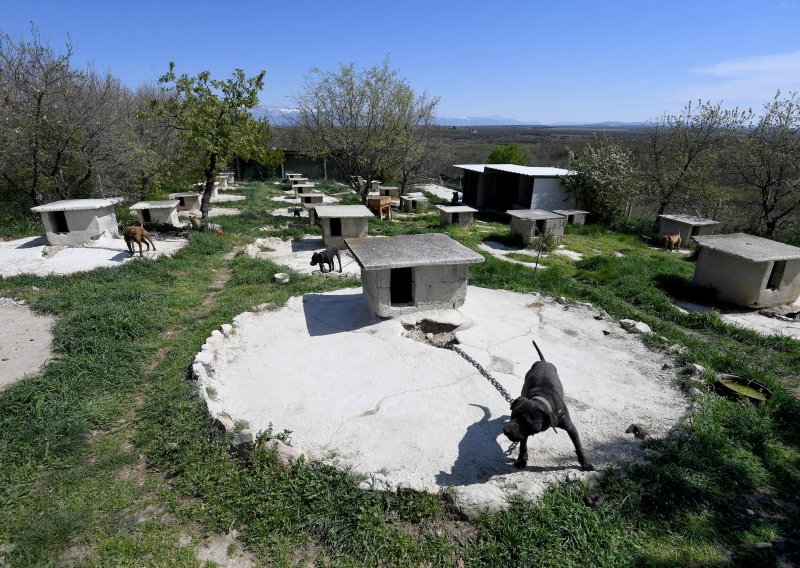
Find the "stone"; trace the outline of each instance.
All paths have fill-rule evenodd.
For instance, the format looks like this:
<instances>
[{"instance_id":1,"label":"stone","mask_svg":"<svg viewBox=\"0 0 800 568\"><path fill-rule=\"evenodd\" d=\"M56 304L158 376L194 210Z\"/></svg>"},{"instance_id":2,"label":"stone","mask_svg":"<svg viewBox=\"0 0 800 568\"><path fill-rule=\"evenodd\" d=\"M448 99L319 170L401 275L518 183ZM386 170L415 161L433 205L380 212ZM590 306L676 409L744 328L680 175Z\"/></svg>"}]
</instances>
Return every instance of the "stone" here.
<instances>
[{"instance_id":1,"label":"stone","mask_svg":"<svg viewBox=\"0 0 800 568\"><path fill-rule=\"evenodd\" d=\"M769 542L760 542L755 545L756 550L757 549L763 550L765 549L769 549L773 547L773 544Z\"/></svg>"},{"instance_id":2,"label":"stone","mask_svg":"<svg viewBox=\"0 0 800 568\"><path fill-rule=\"evenodd\" d=\"M562 305L566 305L567 303L567 301L565 297L561 296L556 299L556 302Z\"/></svg>"},{"instance_id":3,"label":"stone","mask_svg":"<svg viewBox=\"0 0 800 568\"><path fill-rule=\"evenodd\" d=\"M620 319L619 322L620 326L627 331L634 327L635 326L637 322L635 320L627 319Z\"/></svg>"},{"instance_id":4,"label":"stone","mask_svg":"<svg viewBox=\"0 0 800 568\"><path fill-rule=\"evenodd\" d=\"M701 374L705 372L706 370L704 367L696 363L691 363L688 368L691 373L695 374Z\"/></svg>"},{"instance_id":5,"label":"stone","mask_svg":"<svg viewBox=\"0 0 800 568\"><path fill-rule=\"evenodd\" d=\"M751 509L747 508L749 509L745 509L746 516L753 517L755 516L755 512Z\"/></svg>"},{"instance_id":6,"label":"stone","mask_svg":"<svg viewBox=\"0 0 800 568\"><path fill-rule=\"evenodd\" d=\"M197 354L194 361L203 365L209 365L213 362L214 358L213 352L205 350Z\"/></svg>"},{"instance_id":7,"label":"stone","mask_svg":"<svg viewBox=\"0 0 800 568\"><path fill-rule=\"evenodd\" d=\"M276 456L280 465L286 467L298 462L305 454L298 448L292 447L276 439L271 439L265 443L264 447L276 453Z\"/></svg>"},{"instance_id":8,"label":"stone","mask_svg":"<svg viewBox=\"0 0 800 568\"><path fill-rule=\"evenodd\" d=\"M503 492L498 488L491 484L485 484L481 485L475 484L473 485L461 486L456 489L453 499L453 503L457 511L466 519L473 520L484 514L494 514L505 508L506 500Z\"/></svg>"},{"instance_id":9,"label":"stone","mask_svg":"<svg viewBox=\"0 0 800 568\"><path fill-rule=\"evenodd\" d=\"M633 333L644 334L651 334L652 332L651 328L646 323L642 322L637 322L630 331Z\"/></svg>"},{"instance_id":10,"label":"stone","mask_svg":"<svg viewBox=\"0 0 800 568\"><path fill-rule=\"evenodd\" d=\"M611 331L607 330L603 329L605 330L602 330L603 334L606 336L607 336L611 334Z\"/></svg>"},{"instance_id":11,"label":"stone","mask_svg":"<svg viewBox=\"0 0 800 568\"><path fill-rule=\"evenodd\" d=\"M222 324L220 328L221 331L223 335L228 336L232 333L234 327L230 324Z\"/></svg>"},{"instance_id":12,"label":"stone","mask_svg":"<svg viewBox=\"0 0 800 568\"><path fill-rule=\"evenodd\" d=\"M240 457L247 457L255 444L255 435L251 430L245 429L235 435L230 444L230 451Z\"/></svg>"},{"instance_id":13,"label":"stone","mask_svg":"<svg viewBox=\"0 0 800 568\"><path fill-rule=\"evenodd\" d=\"M414 491L414 489L410 483L406 482L402 482L398 484L397 489L397 494L399 495L405 492L405 493Z\"/></svg>"},{"instance_id":14,"label":"stone","mask_svg":"<svg viewBox=\"0 0 800 568\"><path fill-rule=\"evenodd\" d=\"M683 354L687 351L686 347L682 346L678 344L672 344L668 349L668 351L679 354Z\"/></svg>"},{"instance_id":15,"label":"stone","mask_svg":"<svg viewBox=\"0 0 800 568\"><path fill-rule=\"evenodd\" d=\"M432 340L434 338L434 334L432 333L426 333L425 336L427 340Z\"/></svg>"},{"instance_id":16,"label":"stone","mask_svg":"<svg viewBox=\"0 0 800 568\"><path fill-rule=\"evenodd\" d=\"M216 419L216 423L219 428L227 432L233 432L235 429L235 425L233 420L229 416L225 415L219 415Z\"/></svg>"},{"instance_id":17,"label":"stone","mask_svg":"<svg viewBox=\"0 0 800 568\"><path fill-rule=\"evenodd\" d=\"M610 317L607 312L603 311L605 310L600 309L594 317L594 319L599 320L608 320L611 318Z\"/></svg>"}]
</instances>

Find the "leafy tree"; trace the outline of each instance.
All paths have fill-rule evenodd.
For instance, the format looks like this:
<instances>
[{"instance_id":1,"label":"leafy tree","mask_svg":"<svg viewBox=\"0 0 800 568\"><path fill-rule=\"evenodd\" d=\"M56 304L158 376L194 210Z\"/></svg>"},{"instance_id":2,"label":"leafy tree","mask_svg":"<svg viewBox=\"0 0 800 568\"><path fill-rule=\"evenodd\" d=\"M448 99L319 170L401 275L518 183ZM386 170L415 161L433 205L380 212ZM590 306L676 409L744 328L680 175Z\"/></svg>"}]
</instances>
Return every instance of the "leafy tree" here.
<instances>
[{"instance_id":1,"label":"leafy tree","mask_svg":"<svg viewBox=\"0 0 800 568\"><path fill-rule=\"evenodd\" d=\"M748 210L755 212L755 220L751 229L753 233L769 236L794 224L794 217L800 210L800 101L796 92L791 92L788 97L782 99L779 91L772 101L764 105L763 114L757 117L750 111L743 113L736 135L731 138L729 164L740 184L753 196L748 202Z\"/></svg>"},{"instance_id":2,"label":"leafy tree","mask_svg":"<svg viewBox=\"0 0 800 568\"><path fill-rule=\"evenodd\" d=\"M516 144L511 144L507 146L500 145L495 147L490 153L485 162L487 164L508 164L525 165L527 161L528 155L527 153L522 153Z\"/></svg>"},{"instance_id":3,"label":"leafy tree","mask_svg":"<svg viewBox=\"0 0 800 568\"><path fill-rule=\"evenodd\" d=\"M699 101L696 106L690 103L677 115L667 115L649 123L646 128L646 137L641 160L644 180L657 199L657 214L664 214L670 207L692 208L697 212L704 207L708 209L722 196L716 183L716 168L723 145L722 136L737 124L738 111L722 109L721 103L715 103Z\"/></svg>"},{"instance_id":4,"label":"leafy tree","mask_svg":"<svg viewBox=\"0 0 800 568\"><path fill-rule=\"evenodd\" d=\"M295 122L303 145L311 154L328 157L350 179L364 178L366 183L356 187L365 203L372 180L400 174L404 168L409 177L414 174L414 164L422 164L430 148L427 144L439 99L416 93L406 81L398 77L398 71L391 69L388 57L382 64L368 69L357 69L354 64L341 65L338 72L324 72L314 67L306 78L304 89L296 99L296 105L299 111Z\"/></svg>"},{"instance_id":5,"label":"leafy tree","mask_svg":"<svg viewBox=\"0 0 800 568\"><path fill-rule=\"evenodd\" d=\"M168 72L158 80L167 95L166 99L150 101L150 116L165 120L170 127L178 132L184 143L183 152L174 158L184 164L193 164L197 174L202 173L205 184L201 205L202 224L206 226L215 176L234 156L256 161L264 165L276 165L280 163L281 153L268 147L270 132L265 121L256 121L250 112L258 103L258 94L263 88L265 72L261 71L256 77L246 77L242 69L236 69L231 79L221 80L212 79L208 71L204 71L193 77L186 74L176 75L175 66L171 61Z\"/></svg>"},{"instance_id":6,"label":"leafy tree","mask_svg":"<svg viewBox=\"0 0 800 568\"><path fill-rule=\"evenodd\" d=\"M578 203L598 217L599 221L613 227L623 219L625 209L641 192L641 176L631 152L626 150L609 138L603 137L594 144L586 145L580 155L576 155L570 150L570 168L575 175L562 176L561 180L567 191L577 199Z\"/></svg>"}]
</instances>

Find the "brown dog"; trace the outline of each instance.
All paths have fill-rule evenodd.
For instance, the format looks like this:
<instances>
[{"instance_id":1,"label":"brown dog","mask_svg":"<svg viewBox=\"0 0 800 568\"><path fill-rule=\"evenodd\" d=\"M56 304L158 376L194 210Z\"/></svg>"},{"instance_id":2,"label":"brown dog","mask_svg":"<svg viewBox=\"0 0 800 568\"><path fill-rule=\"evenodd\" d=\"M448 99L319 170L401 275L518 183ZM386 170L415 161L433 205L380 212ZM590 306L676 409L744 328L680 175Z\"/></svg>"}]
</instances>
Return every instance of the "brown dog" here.
<instances>
[{"instance_id":1,"label":"brown dog","mask_svg":"<svg viewBox=\"0 0 800 568\"><path fill-rule=\"evenodd\" d=\"M130 226L125 228L123 236L130 253L130 257L135 255L133 244L134 241L138 244L140 254L143 258L142 245L143 240L149 252L151 244L154 251L157 250L155 246L148 231L147 231L141 226Z\"/></svg>"},{"instance_id":2,"label":"brown dog","mask_svg":"<svg viewBox=\"0 0 800 568\"><path fill-rule=\"evenodd\" d=\"M664 250L679 250L681 245L681 238L680 233L673 235L664 234L662 238Z\"/></svg>"}]
</instances>

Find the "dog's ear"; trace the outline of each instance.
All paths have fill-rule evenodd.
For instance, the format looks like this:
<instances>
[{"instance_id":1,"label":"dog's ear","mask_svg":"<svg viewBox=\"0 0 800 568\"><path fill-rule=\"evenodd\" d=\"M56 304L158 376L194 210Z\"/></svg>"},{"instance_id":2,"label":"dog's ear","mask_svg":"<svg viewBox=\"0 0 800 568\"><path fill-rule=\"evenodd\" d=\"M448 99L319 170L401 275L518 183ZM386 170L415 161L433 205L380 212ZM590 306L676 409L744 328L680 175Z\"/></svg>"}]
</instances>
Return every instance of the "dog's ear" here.
<instances>
[{"instance_id":1,"label":"dog's ear","mask_svg":"<svg viewBox=\"0 0 800 568\"><path fill-rule=\"evenodd\" d=\"M518 398L511 402L510 407L511 410L513 410L525 399L522 397L518 397Z\"/></svg>"}]
</instances>

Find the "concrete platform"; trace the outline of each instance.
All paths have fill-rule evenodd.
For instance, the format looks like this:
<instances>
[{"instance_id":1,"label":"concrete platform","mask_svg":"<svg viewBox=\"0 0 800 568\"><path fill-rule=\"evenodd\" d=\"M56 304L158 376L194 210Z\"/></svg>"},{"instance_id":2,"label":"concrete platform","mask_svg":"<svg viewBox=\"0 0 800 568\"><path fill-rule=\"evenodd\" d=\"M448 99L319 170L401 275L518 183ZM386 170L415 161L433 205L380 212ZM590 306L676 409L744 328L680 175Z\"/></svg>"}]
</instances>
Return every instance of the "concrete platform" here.
<instances>
[{"instance_id":1,"label":"concrete platform","mask_svg":"<svg viewBox=\"0 0 800 568\"><path fill-rule=\"evenodd\" d=\"M80 247L49 246L45 237L29 237L29 238L0 242L0 276L7 277L28 274L43 276L53 274L61 275L90 270L106 266L117 266L132 259L123 239L99 239ZM143 252L146 258L157 258L163 255L171 255L188 244L188 240L176 237L161 239L155 234L154 241L158 251ZM139 258L137 245L135 257Z\"/></svg>"},{"instance_id":2,"label":"concrete platform","mask_svg":"<svg viewBox=\"0 0 800 568\"><path fill-rule=\"evenodd\" d=\"M417 489L435 491L442 487L455 486L458 501L471 512L502 508L510 495L537 496L551 483L569 479L591 479L596 473L580 471L567 433L547 431L529 441L531 460L526 470L514 469L515 449L501 432L509 416L508 404L476 369L455 353L410 338L400 319L381 320L374 316L358 288L291 298L284 307L272 312L248 312L236 317L232 329L209 339L195 363L200 392L213 416L223 414L249 422L253 430L291 430L293 443L314 460L322 460L363 473L371 486L390 490L405 482ZM667 360L612 322L594 319L595 309L577 305L565 307L538 295L470 287L464 307L451 314L460 325L454 332L463 349L483 365L515 396L520 392L523 376L537 357L530 340L535 337L548 360L558 366L572 418L578 428L589 460L599 469L628 464L642 444L624 431L637 422L658 436L668 432L685 412L689 401L672 385L672 376L661 368ZM414 319L434 317L423 313L413 315Z\"/></svg>"},{"instance_id":3,"label":"concrete platform","mask_svg":"<svg viewBox=\"0 0 800 568\"><path fill-rule=\"evenodd\" d=\"M245 248L245 253L252 258L258 258L267 259L279 264L289 267L298 272L308 274L321 274L319 265L312 266L310 263L313 253L322 251L326 248L320 236L305 235L301 240L284 240L278 237L272 237L260 238ZM361 273L361 269L347 250L341 250L340 254L342 261L342 274L346 276L359 277ZM338 275L339 264L336 260L334 274Z\"/></svg>"}]
</instances>

